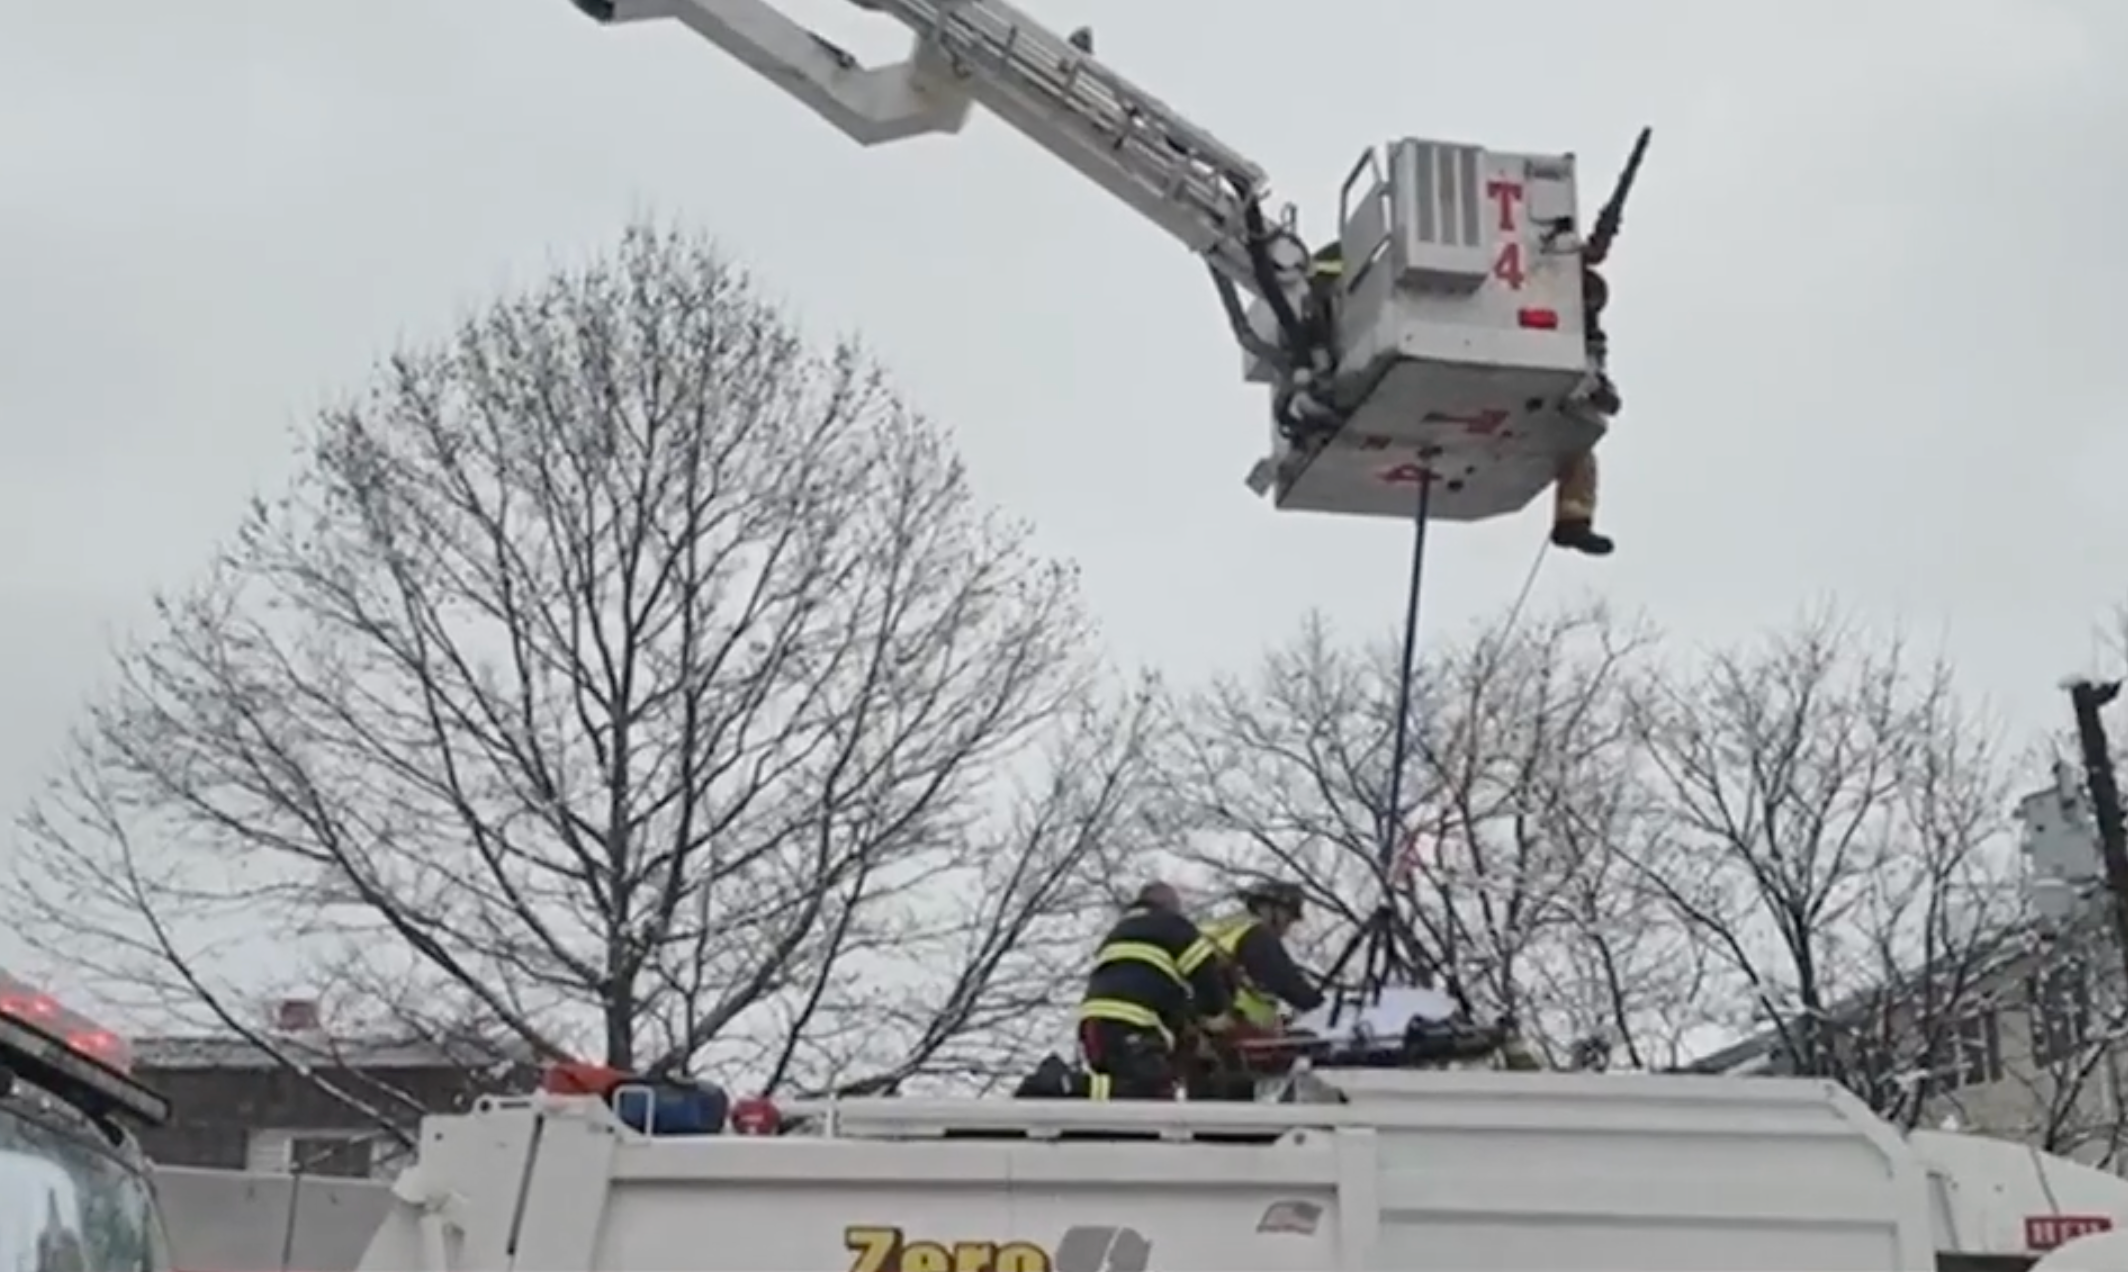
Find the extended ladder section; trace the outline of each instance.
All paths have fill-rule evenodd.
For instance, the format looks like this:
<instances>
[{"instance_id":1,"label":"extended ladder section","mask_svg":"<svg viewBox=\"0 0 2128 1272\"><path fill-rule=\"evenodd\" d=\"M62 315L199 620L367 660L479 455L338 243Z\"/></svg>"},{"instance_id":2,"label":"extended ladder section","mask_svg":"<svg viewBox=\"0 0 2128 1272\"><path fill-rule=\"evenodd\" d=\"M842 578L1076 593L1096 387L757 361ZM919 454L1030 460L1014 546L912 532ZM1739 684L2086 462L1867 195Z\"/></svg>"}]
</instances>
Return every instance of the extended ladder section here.
<instances>
[{"instance_id":1,"label":"extended ladder section","mask_svg":"<svg viewBox=\"0 0 2128 1272\"><path fill-rule=\"evenodd\" d=\"M913 51L904 62L873 69L777 10L768 0L574 0L580 9L608 23L673 17L781 87L853 139L867 146L961 129L971 104L980 105L1103 187L1206 259L1220 275L1247 291L1261 291L1249 246L1248 218L1266 192L1267 180L1258 166L1092 56L1004 0L850 0L858 8L892 17L915 32Z\"/></svg>"}]
</instances>

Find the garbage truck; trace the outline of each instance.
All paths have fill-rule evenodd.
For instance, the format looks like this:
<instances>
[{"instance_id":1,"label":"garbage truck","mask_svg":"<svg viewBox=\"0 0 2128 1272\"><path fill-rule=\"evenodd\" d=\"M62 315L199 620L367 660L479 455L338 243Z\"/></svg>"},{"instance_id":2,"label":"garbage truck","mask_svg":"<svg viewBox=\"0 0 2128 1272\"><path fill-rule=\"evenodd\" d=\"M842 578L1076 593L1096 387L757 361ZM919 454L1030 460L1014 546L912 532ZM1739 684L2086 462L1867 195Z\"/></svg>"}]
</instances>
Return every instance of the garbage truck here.
<instances>
[{"instance_id":1,"label":"garbage truck","mask_svg":"<svg viewBox=\"0 0 2128 1272\"><path fill-rule=\"evenodd\" d=\"M371 1272L652 1268L688 1272L1409 1272L2092 1272L2128 1270L2128 1179L2012 1143L1934 1130L1902 1133L1837 1084L1812 1079L1396 1068L1376 1035L1358 1029L1320 1065L1300 1065L1257 1102L872 1097L781 1105L717 1097L718 1122L648 1080L597 1089L566 1083L431 1119L360 1267Z\"/></svg>"}]
</instances>

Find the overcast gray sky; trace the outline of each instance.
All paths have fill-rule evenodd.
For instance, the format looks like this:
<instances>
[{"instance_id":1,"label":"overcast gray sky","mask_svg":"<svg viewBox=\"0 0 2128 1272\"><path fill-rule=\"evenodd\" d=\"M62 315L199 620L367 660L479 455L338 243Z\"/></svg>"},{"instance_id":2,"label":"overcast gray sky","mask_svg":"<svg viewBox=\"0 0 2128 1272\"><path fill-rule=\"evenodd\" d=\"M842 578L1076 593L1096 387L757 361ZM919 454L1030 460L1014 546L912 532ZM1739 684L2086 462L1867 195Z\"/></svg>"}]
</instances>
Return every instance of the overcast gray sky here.
<instances>
[{"instance_id":1,"label":"overcast gray sky","mask_svg":"<svg viewBox=\"0 0 2128 1272\"><path fill-rule=\"evenodd\" d=\"M1354 631L1387 630L1399 604L1407 534L1392 523L1280 517L1239 484L1264 443L1264 403L1246 386L1201 268L1159 233L994 120L958 136L863 152L719 52L671 23L602 32L559 0L112 0L0 7L0 805L28 795L101 667L106 634L140 620L150 589L198 566L255 486L278 479L291 427L399 337L433 331L500 285L602 245L642 210L711 228L822 331L864 330L918 402L957 427L986 495L1037 522L1046 547L1079 560L1116 653L1183 672L1243 662L1316 606ZM1657 125L1657 144L1614 267L1616 367L1630 405L1605 448L1614 560L1550 560L1542 597L1599 589L1691 641L1729 638L1832 594L1860 613L1945 638L1974 685L2027 727L2061 711L2054 679L2091 656L2093 626L2128 590L2117 552L2128 536L2122 226L2128 200L2128 10L2110 0L1507 3L1023 0L1058 29L1093 22L1109 61L1263 164L1321 228L1339 179L1363 146L1401 133L1583 155L1589 172L1608 173L1641 122ZM1427 604L1435 627L1463 622L1510 600L1544 524L1536 509L1515 521L1439 532ZM898 31L830 0L796 5L858 51L897 49Z\"/></svg>"}]
</instances>

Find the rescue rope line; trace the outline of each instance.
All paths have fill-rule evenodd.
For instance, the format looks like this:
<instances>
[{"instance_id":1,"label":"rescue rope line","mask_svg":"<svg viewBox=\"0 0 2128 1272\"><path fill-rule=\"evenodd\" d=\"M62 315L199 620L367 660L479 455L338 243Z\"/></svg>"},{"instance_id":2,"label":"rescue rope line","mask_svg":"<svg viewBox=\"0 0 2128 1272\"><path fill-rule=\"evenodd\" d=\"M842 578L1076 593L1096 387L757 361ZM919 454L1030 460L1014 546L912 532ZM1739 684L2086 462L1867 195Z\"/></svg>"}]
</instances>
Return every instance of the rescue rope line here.
<instances>
[{"instance_id":1,"label":"rescue rope line","mask_svg":"<svg viewBox=\"0 0 2128 1272\"><path fill-rule=\"evenodd\" d=\"M1398 912L1393 874L1399 854L1404 770L1411 743L1410 724L1420 605L1434 473L1422 466L1417 484L1410 571L1407 591L1387 803L1378 811L1379 847L1375 874L1382 894L1372 914L1366 919L1324 979L1334 982L1355 954L1362 959L1358 1003L1378 1001L1381 994L1399 975L1424 976L1427 959L1415 935Z\"/></svg>"},{"instance_id":2,"label":"rescue rope line","mask_svg":"<svg viewBox=\"0 0 2128 1272\"><path fill-rule=\"evenodd\" d=\"M1416 646L1433 475L1431 468L1422 468L1419 475L1412 549L1405 613L1387 804L1382 811L1380 825L1379 865L1385 884L1397 858L1402 818L1403 774L1409 747L1411 701L1417 653Z\"/></svg>"},{"instance_id":3,"label":"rescue rope line","mask_svg":"<svg viewBox=\"0 0 2128 1272\"><path fill-rule=\"evenodd\" d=\"M1406 828L1403 812L1403 778L1411 747L1410 722L1418 657L1417 641L1433 474L1424 468L1419 476L1392 749L1388 801L1381 811L1378 880L1384 894L1374 916L1356 937L1355 945L1338 962L1339 970L1361 943L1369 946L1363 965L1363 995L1377 995L1408 955L1408 973L1421 974L1429 959L1417 937L1397 915L1396 892L1401 880L1416 870L1416 827ZM1504 643L1513 633L1551 547L1548 539L1541 540L1505 620L1495 634ZM1441 968L1434 969L1446 976L1451 993L1466 1012L1471 1009L1458 978ZM1469 722L1471 744L1475 745L1476 717Z\"/></svg>"},{"instance_id":4,"label":"rescue rope line","mask_svg":"<svg viewBox=\"0 0 2128 1272\"><path fill-rule=\"evenodd\" d=\"M1512 637L1551 546L1549 539L1539 540L1538 549L1527 569L1519 590L1504 619L1488 639L1496 641L1503 650ZM1390 872L1389 879L1400 886L1415 877L1420 867L1419 840L1424 828L1414 822L1404 830L1399 851ZM1478 716L1475 706L1464 723L1463 742L1467 752L1477 746Z\"/></svg>"},{"instance_id":5,"label":"rescue rope line","mask_svg":"<svg viewBox=\"0 0 2128 1272\"><path fill-rule=\"evenodd\" d=\"M1542 538L1526 572L1520 588L1505 617L1489 638L1496 654L1504 654L1513 638L1521 616L1552 545L1548 537ZM1474 674L1480 677L1463 731L1464 756L1474 758L1478 745L1482 698L1490 692L1490 671L1474 668ZM1446 938L1451 944L1440 952L1444 975L1461 999L1461 979L1451 971L1457 957L1454 943L1467 932L1452 905L1445 914ZM1416 843L1422 829L1415 823L1411 828L1405 855L1415 876L1418 867ZM1437 853L1444 846L1449 828L1444 818L1437 828ZM1446 891L1450 882L1437 861L1437 886ZM1482 660L1488 657L1482 645L1477 656Z\"/></svg>"},{"instance_id":6,"label":"rescue rope line","mask_svg":"<svg viewBox=\"0 0 2128 1272\"><path fill-rule=\"evenodd\" d=\"M1392 748L1389 798L1383 822L1380 864L1385 882L1394 881L1403 871L1417 827L1405 828L1402 817L1402 777L1409 751L1409 715L1417 658L1417 629L1432 475L1421 473L1411 568L1407 597L1395 734ZM1512 637L1549 552L1550 540L1542 539L1513 601L1494 636L1503 646ZM1476 745L1476 716L1467 722L1466 745Z\"/></svg>"},{"instance_id":7,"label":"rescue rope line","mask_svg":"<svg viewBox=\"0 0 2128 1272\"><path fill-rule=\"evenodd\" d=\"M1498 631L1498 637L1503 647L1512 635L1543 565L1549 554L1550 542L1549 538L1540 539L1538 549L1527 571L1519 591ZM1473 720L1472 729L1474 734L1476 724Z\"/></svg>"}]
</instances>

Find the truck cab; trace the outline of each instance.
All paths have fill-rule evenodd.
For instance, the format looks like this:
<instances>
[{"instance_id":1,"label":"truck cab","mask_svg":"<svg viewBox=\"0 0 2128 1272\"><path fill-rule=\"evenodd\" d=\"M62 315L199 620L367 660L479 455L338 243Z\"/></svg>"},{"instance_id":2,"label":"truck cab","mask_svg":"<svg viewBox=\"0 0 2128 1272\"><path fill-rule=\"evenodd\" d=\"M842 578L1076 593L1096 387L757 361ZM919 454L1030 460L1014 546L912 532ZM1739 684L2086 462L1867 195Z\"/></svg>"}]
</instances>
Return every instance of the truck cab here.
<instances>
[{"instance_id":1,"label":"truck cab","mask_svg":"<svg viewBox=\"0 0 2128 1272\"><path fill-rule=\"evenodd\" d=\"M128 1076L123 1043L113 1035L0 972L0 1268L25 1272L167 1272L170 1266L167 1240L146 1161L126 1122L159 1125L169 1119L168 1102Z\"/></svg>"}]
</instances>

